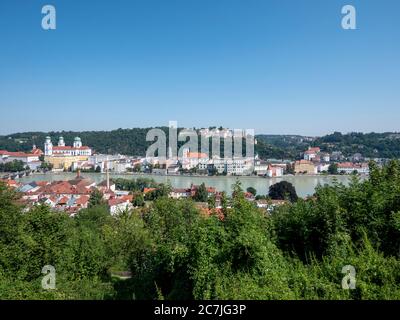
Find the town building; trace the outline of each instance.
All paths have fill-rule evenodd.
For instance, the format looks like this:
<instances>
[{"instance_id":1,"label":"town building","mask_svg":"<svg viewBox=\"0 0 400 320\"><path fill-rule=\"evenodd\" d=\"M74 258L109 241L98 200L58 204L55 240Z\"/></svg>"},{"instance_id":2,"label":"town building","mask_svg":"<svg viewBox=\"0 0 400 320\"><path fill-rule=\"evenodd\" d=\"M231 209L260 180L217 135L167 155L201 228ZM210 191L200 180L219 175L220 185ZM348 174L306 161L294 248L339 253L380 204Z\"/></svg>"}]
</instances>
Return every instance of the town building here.
<instances>
[{"instance_id":1,"label":"town building","mask_svg":"<svg viewBox=\"0 0 400 320\"><path fill-rule=\"evenodd\" d=\"M269 166L268 162L261 160L256 160L255 163L254 168L254 172L259 176L263 176L267 175L268 168Z\"/></svg>"},{"instance_id":2,"label":"town building","mask_svg":"<svg viewBox=\"0 0 400 320\"><path fill-rule=\"evenodd\" d=\"M369 168L368 163L359 163L345 162L343 163L339 163L337 164L337 168L339 173L350 174L356 172L356 173L365 174L369 174Z\"/></svg>"},{"instance_id":3,"label":"town building","mask_svg":"<svg viewBox=\"0 0 400 320\"><path fill-rule=\"evenodd\" d=\"M317 174L317 166L315 166L313 162L308 160L300 160L295 162L294 170L296 174Z\"/></svg>"},{"instance_id":4,"label":"town building","mask_svg":"<svg viewBox=\"0 0 400 320\"><path fill-rule=\"evenodd\" d=\"M304 152L304 160L312 161L320 152L320 148L318 147L309 147L307 151Z\"/></svg>"},{"instance_id":5,"label":"town building","mask_svg":"<svg viewBox=\"0 0 400 320\"><path fill-rule=\"evenodd\" d=\"M283 167L276 165L269 165L267 169L267 171L266 175L269 177L279 177L283 176L284 169L283 168Z\"/></svg>"},{"instance_id":6,"label":"town building","mask_svg":"<svg viewBox=\"0 0 400 320\"><path fill-rule=\"evenodd\" d=\"M58 155L75 156L91 156L92 152L91 148L87 146L83 146L81 140L78 136L74 139L73 146L66 146L63 137L59 137L58 146L53 146L51 139L48 135L44 145L45 147L45 156L54 156Z\"/></svg>"},{"instance_id":7,"label":"town building","mask_svg":"<svg viewBox=\"0 0 400 320\"><path fill-rule=\"evenodd\" d=\"M81 138L77 137L74 140L73 146L65 146L65 143L63 137L60 137L57 146L53 146L52 142L50 137L48 136L45 141L44 148L45 161L49 163L53 166L53 170L66 170L71 169L72 166L75 169L79 168L79 163L83 163L87 162L92 153L92 149L86 146L82 146Z\"/></svg>"}]
</instances>

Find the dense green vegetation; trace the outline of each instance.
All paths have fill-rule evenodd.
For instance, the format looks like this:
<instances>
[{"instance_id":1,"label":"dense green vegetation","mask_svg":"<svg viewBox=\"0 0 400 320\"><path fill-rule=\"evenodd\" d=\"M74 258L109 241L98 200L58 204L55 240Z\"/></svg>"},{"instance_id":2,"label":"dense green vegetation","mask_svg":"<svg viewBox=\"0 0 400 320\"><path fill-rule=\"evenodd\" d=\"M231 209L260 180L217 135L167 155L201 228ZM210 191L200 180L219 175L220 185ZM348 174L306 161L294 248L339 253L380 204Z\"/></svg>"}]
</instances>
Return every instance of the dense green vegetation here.
<instances>
[{"instance_id":1,"label":"dense green vegetation","mask_svg":"<svg viewBox=\"0 0 400 320\"><path fill-rule=\"evenodd\" d=\"M336 151L341 151L344 155L348 156L359 153L366 157L374 158L378 157L383 158L400 158L400 133L355 133L343 134L339 132L335 132L335 133L318 138L312 143L316 146L320 146L322 150L329 152Z\"/></svg>"},{"instance_id":2,"label":"dense green vegetation","mask_svg":"<svg viewBox=\"0 0 400 320\"><path fill-rule=\"evenodd\" d=\"M169 199L162 195L150 205L112 217L94 194L90 209L82 210L74 219L62 213L54 213L44 206L39 206L26 213L18 202L18 195L0 183L0 299L133 299L250 299L400 299L400 163L394 161L382 169L371 163L371 174L368 180L360 181L355 175L349 187L336 182L333 186L319 186L313 198L306 200L300 199L277 208L270 215L245 199L239 183L234 186L234 191L229 199L224 195L221 201L223 217L216 214L206 215L199 212L193 201ZM40 285L42 277L41 270L44 265L53 265L57 271L56 290L43 290ZM342 289L342 267L352 265L356 272L355 290ZM113 272L130 270L133 276L125 281L112 276ZM211 209L215 204L215 199L208 202Z\"/></svg>"},{"instance_id":3,"label":"dense green vegetation","mask_svg":"<svg viewBox=\"0 0 400 320\"><path fill-rule=\"evenodd\" d=\"M0 172L18 172L23 171L26 169L26 165L21 161L16 160L8 162L4 163L0 163Z\"/></svg>"},{"instance_id":4,"label":"dense green vegetation","mask_svg":"<svg viewBox=\"0 0 400 320\"><path fill-rule=\"evenodd\" d=\"M277 183L270 186L269 189L269 197L274 200L288 200L292 202L295 202L298 198L296 191L293 185L289 182L285 181L282 181Z\"/></svg>"},{"instance_id":5,"label":"dense green vegetation","mask_svg":"<svg viewBox=\"0 0 400 320\"><path fill-rule=\"evenodd\" d=\"M295 159L311 145L320 146L324 152L342 151L345 156L350 156L356 153L360 153L366 157L400 158L400 134L396 133L355 133L343 134L336 132L332 134L317 138L313 138L294 135L256 135L257 142L256 151L262 159ZM151 128L134 128L132 129L120 129L109 131L91 131L73 132L69 131L55 132L32 132L20 133L4 136L0 136L0 150L3 149L10 151L31 151L33 143L42 148L47 134L52 138L53 143L57 143L59 136L63 136L67 145L72 145L74 137L80 136L85 144L91 146L96 152L113 154L116 153L139 156L144 156L147 149L153 142L146 142L146 134ZM164 131L168 141L168 128L162 127ZM221 150L223 150L223 142L221 142ZM179 142L180 147L184 142Z\"/></svg>"}]
</instances>

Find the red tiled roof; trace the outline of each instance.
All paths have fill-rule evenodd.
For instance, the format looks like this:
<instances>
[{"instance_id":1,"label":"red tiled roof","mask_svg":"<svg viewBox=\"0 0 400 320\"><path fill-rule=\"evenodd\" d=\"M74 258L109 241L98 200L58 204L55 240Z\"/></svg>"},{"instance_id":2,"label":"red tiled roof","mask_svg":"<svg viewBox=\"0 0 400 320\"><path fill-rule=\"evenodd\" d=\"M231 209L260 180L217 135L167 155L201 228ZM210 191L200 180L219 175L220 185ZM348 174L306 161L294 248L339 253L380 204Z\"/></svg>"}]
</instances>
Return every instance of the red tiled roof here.
<instances>
[{"instance_id":1,"label":"red tiled roof","mask_svg":"<svg viewBox=\"0 0 400 320\"><path fill-rule=\"evenodd\" d=\"M33 154L38 155L42 155L43 153L43 151L41 149L37 148L36 148L31 151L32 153Z\"/></svg>"},{"instance_id":2,"label":"red tiled roof","mask_svg":"<svg viewBox=\"0 0 400 320\"><path fill-rule=\"evenodd\" d=\"M187 157L190 158L208 158L208 155L205 153L192 152L188 152L188 153Z\"/></svg>"},{"instance_id":3,"label":"red tiled roof","mask_svg":"<svg viewBox=\"0 0 400 320\"><path fill-rule=\"evenodd\" d=\"M110 199L108 202L108 204L110 207L113 206L124 203L128 202L119 198L114 199L116 198L113 199Z\"/></svg>"},{"instance_id":4,"label":"red tiled roof","mask_svg":"<svg viewBox=\"0 0 400 320\"><path fill-rule=\"evenodd\" d=\"M133 199L133 195L123 195L125 196L121 196L119 199L126 201L127 201L131 202Z\"/></svg>"},{"instance_id":5,"label":"red tiled roof","mask_svg":"<svg viewBox=\"0 0 400 320\"><path fill-rule=\"evenodd\" d=\"M144 188L143 193L145 194L153 191L157 189L155 188Z\"/></svg>"},{"instance_id":6,"label":"red tiled roof","mask_svg":"<svg viewBox=\"0 0 400 320\"><path fill-rule=\"evenodd\" d=\"M77 147L79 148L68 146L54 146L53 149L53 151L58 151L75 150L87 150L91 148L87 146Z\"/></svg>"},{"instance_id":7,"label":"red tiled roof","mask_svg":"<svg viewBox=\"0 0 400 320\"><path fill-rule=\"evenodd\" d=\"M36 154L21 152L11 152L4 150L0 150L0 155L7 155L13 157L32 157L39 156Z\"/></svg>"},{"instance_id":8,"label":"red tiled roof","mask_svg":"<svg viewBox=\"0 0 400 320\"><path fill-rule=\"evenodd\" d=\"M36 185L42 187L42 186L46 186L49 182L45 181L36 181L36 183L35 181Z\"/></svg>"},{"instance_id":9,"label":"red tiled roof","mask_svg":"<svg viewBox=\"0 0 400 320\"><path fill-rule=\"evenodd\" d=\"M65 196L61 198L58 202L58 204L65 204L69 201L68 197Z\"/></svg>"},{"instance_id":10,"label":"red tiled roof","mask_svg":"<svg viewBox=\"0 0 400 320\"><path fill-rule=\"evenodd\" d=\"M338 163L337 166L339 168L361 168L368 167L368 164L366 163L356 163L348 162L344 162L342 163Z\"/></svg>"},{"instance_id":11,"label":"red tiled roof","mask_svg":"<svg viewBox=\"0 0 400 320\"><path fill-rule=\"evenodd\" d=\"M88 202L90 197L88 196L82 195L84 196L82 196L76 200L76 204L79 205L84 205Z\"/></svg>"}]
</instances>

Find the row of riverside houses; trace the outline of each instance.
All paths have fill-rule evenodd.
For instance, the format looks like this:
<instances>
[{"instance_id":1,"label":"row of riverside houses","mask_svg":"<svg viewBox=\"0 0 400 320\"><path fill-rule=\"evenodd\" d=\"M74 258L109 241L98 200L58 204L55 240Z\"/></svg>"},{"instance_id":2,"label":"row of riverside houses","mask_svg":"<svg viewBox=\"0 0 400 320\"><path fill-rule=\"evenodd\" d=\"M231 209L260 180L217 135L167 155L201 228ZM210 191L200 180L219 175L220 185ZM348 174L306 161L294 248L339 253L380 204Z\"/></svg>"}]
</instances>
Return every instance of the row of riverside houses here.
<instances>
[{"instance_id":1,"label":"row of riverside houses","mask_svg":"<svg viewBox=\"0 0 400 320\"><path fill-rule=\"evenodd\" d=\"M316 174L326 172L328 172L329 168L332 163L336 163L338 173L350 174L356 172L363 174L369 174L369 167L367 161L368 159L363 158L361 154L356 154L348 159L352 161L348 161L344 162L345 158L343 156L340 152L334 152L331 154L325 152L321 152L320 147L310 147L303 153L303 159L294 162L294 170L295 174ZM377 158L378 162L381 160Z\"/></svg>"}]
</instances>

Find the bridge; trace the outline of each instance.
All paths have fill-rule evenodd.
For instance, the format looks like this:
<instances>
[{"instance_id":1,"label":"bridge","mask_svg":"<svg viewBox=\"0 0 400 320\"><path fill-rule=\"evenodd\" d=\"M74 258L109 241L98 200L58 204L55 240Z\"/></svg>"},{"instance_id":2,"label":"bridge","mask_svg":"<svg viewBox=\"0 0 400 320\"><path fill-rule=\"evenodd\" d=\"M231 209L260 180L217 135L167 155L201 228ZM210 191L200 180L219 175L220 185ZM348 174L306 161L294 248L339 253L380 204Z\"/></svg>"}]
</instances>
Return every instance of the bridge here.
<instances>
[{"instance_id":1,"label":"bridge","mask_svg":"<svg viewBox=\"0 0 400 320\"><path fill-rule=\"evenodd\" d=\"M32 170L28 169L30 170L26 170L15 172L1 173L0 176L1 179L4 179L9 180L9 179L13 180L24 177L25 176L29 176L32 172Z\"/></svg>"}]
</instances>

